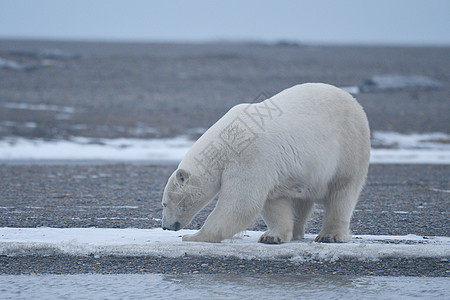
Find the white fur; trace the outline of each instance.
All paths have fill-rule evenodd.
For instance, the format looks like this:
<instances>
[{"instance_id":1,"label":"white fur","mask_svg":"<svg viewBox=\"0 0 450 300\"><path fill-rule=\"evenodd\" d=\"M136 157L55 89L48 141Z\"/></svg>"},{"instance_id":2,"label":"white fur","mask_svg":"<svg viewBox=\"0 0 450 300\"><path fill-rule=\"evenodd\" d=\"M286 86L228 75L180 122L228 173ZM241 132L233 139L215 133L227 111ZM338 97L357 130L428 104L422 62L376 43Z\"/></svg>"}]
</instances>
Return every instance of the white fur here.
<instances>
[{"instance_id":1,"label":"white fur","mask_svg":"<svg viewBox=\"0 0 450 300\"><path fill-rule=\"evenodd\" d=\"M282 243L303 237L306 222L315 203L323 203L325 211L323 226L316 240L323 242L345 242L350 238L349 223L367 174L370 149L370 134L367 118L362 108L350 94L333 86L319 83L309 83L292 87L260 103L236 105L211 127L193 146L168 181L163 198L163 228L177 230L189 224L194 216L220 192L219 201L201 229L196 234L183 236L183 241L219 242L244 230L260 213L269 228L261 237L260 243Z\"/></svg>"}]
</instances>

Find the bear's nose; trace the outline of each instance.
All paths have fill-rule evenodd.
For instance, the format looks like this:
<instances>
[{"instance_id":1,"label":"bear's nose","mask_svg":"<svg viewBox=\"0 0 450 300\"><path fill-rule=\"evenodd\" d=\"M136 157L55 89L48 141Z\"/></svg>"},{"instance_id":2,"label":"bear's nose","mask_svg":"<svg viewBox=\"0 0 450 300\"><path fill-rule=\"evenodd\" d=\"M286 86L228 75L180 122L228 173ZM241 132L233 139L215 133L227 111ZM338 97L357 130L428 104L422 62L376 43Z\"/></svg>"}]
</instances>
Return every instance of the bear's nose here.
<instances>
[{"instance_id":1,"label":"bear's nose","mask_svg":"<svg viewBox=\"0 0 450 300\"><path fill-rule=\"evenodd\" d=\"M180 223L179 222L175 222L174 225L174 230L177 231L180 229Z\"/></svg>"},{"instance_id":2,"label":"bear's nose","mask_svg":"<svg viewBox=\"0 0 450 300\"><path fill-rule=\"evenodd\" d=\"M163 226L162 225L162 229L165 230L170 230L177 231L181 229L180 226L181 228L180 224L181 225L179 222L175 222L172 226L167 226L169 227Z\"/></svg>"}]
</instances>

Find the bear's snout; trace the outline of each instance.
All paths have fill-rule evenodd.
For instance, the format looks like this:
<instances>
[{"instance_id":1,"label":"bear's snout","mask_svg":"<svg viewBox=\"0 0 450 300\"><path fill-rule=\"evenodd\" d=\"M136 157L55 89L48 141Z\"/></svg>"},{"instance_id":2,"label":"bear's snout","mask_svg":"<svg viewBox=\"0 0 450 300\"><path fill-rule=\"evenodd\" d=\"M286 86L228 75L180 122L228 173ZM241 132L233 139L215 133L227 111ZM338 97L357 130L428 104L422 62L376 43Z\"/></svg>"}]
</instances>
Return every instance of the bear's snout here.
<instances>
[{"instance_id":1,"label":"bear's snout","mask_svg":"<svg viewBox=\"0 0 450 300\"><path fill-rule=\"evenodd\" d=\"M167 226L163 226L163 230L171 230L176 231L180 230L181 224L178 222L176 222L170 226L166 227Z\"/></svg>"}]
</instances>

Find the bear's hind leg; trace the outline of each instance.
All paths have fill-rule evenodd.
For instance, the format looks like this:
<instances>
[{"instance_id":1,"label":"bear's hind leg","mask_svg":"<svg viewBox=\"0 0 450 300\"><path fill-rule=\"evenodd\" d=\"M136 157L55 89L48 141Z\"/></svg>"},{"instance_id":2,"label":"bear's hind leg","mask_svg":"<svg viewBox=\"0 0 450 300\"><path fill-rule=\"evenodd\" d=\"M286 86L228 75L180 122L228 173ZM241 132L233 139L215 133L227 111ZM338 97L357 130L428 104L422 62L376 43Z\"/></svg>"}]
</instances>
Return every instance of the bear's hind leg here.
<instances>
[{"instance_id":1,"label":"bear's hind leg","mask_svg":"<svg viewBox=\"0 0 450 300\"><path fill-rule=\"evenodd\" d=\"M324 201L324 209L325 211L322 228L315 240L317 242L346 242L350 240L351 236L349 226L353 211L357 203L362 184L350 183L341 187L336 187L332 190L330 190L329 194Z\"/></svg>"},{"instance_id":2,"label":"bear's hind leg","mask_svg":"<svg viewBox=\"0 0 450 300\"><path fill-rule=\"evenodd\" d=\"M275 199L267 199L264 205L262 215L263 219L268 227L268 230L260 237L259 242L269 244L278 244L292 241L294 224L293 215L292 199L277 198Z\"/></svg>"},{"instance_id":3,"label":"bear's hind leg","mask_svg":"<svg viewBox=\"0 0 450 300\"><path fill-rule=\"evenodd\" d=\"M306 222L307 222L313 208L315 202L302 199L293 199L294 218L293 237L294 240L298 239L302 239L304 237L305 229Z\"/></svg>"}]
</instances>

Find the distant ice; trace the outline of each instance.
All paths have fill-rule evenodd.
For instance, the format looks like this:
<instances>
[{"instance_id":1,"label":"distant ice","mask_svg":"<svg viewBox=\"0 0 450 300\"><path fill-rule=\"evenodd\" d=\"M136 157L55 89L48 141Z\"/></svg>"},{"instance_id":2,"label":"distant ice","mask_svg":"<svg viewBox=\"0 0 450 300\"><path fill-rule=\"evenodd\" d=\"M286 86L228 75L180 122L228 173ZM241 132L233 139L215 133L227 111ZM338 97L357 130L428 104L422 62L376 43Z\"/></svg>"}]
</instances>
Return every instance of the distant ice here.
<instances>
[{"instance_id":1,"label":"distant ice","mask_svg":"<svg viewBox=\"0 0 450 300\"><path fill-rule=\"evenodd\" d=\"M356 95L360 93L360 90L358 86L345 86L343 87L339 87L342 89L346 91L351 94Z\"/></svg>"},{"instance_id":2,"label":"distant ice","mask_svg":"<svg viewBox=\"0 0 450 300\"><path fill-rule=\"evenodd\" d=\"M418 75L393 75L390 74L386 75L377 75L365 80L361 84L354 86L346 86L341 88L354 95L361 93L382 92L408 89L409 90L423 90L438 89L442 87L442 83L436 80L426 76Z\"/></svg>"},{"instance_id":3,"label":"distant ice","mask_svg":"<svg viewBox=\"0 0 450 300\"><path fill-rule=\"evenodd\" d=\"M69 114L71 114L75 112L75 108L70 106L62 106L43 104L19 103L21 102L7 102L5 103L0 103L0 106L10 109L34 110L39 111L51 111L64 113Z\"/></svg>"},{"instance_id":4,"label":"distant ice","mask_svg":"<svg viewBox=\"0 0 450 300\"><path fill-rule=\"evenodd\" d=\"M192 230L164 231L160 228L152 229L66 228L0 228L0 255L16 256L29 255L53 255L60 254L84 256L93 255L97 257L110 255L123 256L148 256L181 257L188 255L197 256L226 257L235 257L243 259L267 259L288 258L294 261L331 261L343 258L354 258L364 260L375 260L385 257L399 257L408 258L423 257L448 259L450 255L450 237L444 237L408 235L404 236L384 236L360 235L354 236L350 242L346 243L325 244L313 242L315 235L307 234L305 239L279 245L267 245L256 242L263 232L253 231L247 231L230 240L226 240L220 243L181 242L181 235L196 232Z\"/></svg>"},{"instance_id":5,"label":"distant ice","mask_svg":"<svg viewBox=\"0 0 450 300\"><path fill-rule=\"evenodd\" d=\"M66 51L59 49L56 48L52 49L42 49L38 50L20 49L12 50L8 52L10 55L19 56L29 57L39 59L58 59L62 60L77 59L81 57L79 54L72 52Z\"/></svg>"},{"instance_id":6,"label":"distant ice","mask_svg":"<svg viewBox=\"0 0 450 300\"><path fill-rule=\"evenodd\" d=\"M100 139L92 139L80 137L74 137L70 140L65 140L47 141L40 139L31 140L23 138L10 138L0 141L0 160L89 160L124 161L163 161L176 162L181 160L194 142L185 137L181 137L162 139L132 139L128 138L112 139L98 138Z\"/></svg>"},{"instance_id":7,"label":"distant ice","mask_svg":"<svg viewBox=\"0 0 450 300\"><path fill-rule=\"evenodd\" d=\"M440 132L430 133L419 133L403 134L395 132L390 132L376 131L372 133L372 146L377 147L382 147L402 149L421 149L444 150L450 150L450 135L445 133Z\"/></svg>"},{"instance_id":8,"label":"distant ice","mask_svg":"<svg viewBox=\"0 0 450 300\"><path fill-rule=\"evenodd\" d=\"M371 163L409 163L418 164L422 163L435 164L450 164L450 135L445 133L420 133L404 134L393 132L379 132L376 131L372 133L372 138Z\"/></svg>"},{"instance_id":9,"label":"distant ice","mask_svg":"<svg viewBox=\"0 0 450 300\"><path fill-rule=\"evenodd\" d=\"M377 75L367 80L360 85L359 88L361 92L374 92L395 90L406 89L436 89L442 87L441 83L431 78L425 76L417 75Z\"/></svg>"},{"instance_id":10,"label":"distant ice","mask_svg":"<svg viewBox=\"0 0 450 300\"><path fill-rule=\"evenodd\" d=\"M69 140L46 141L41 139L30 139L10 137L0 141L0 160L6 161L53 160L83 160L94 161L98 160L109 161L126 161L171 162L176 163L181 161L194 142L185 135L173 138L155 139L139 139L123 138L117 139L73 137ZM371 163L435 164L450 164L450 135L442 133L406 134L390 132L373 132ZM29 124L30 128L36 124Z\"/></svg>"},{"instance_id":11,"label":"distant ice","mask_svg":"<svg viewBox=\"0 0 450 300\"><path fill-rule=\"evenodd\" d=\"M7 69L17 71L27 71L34 70L46 67L61 67L62 65L59 61L63 60L67 60L81 58L78 54L57 49L46 49L42 50L11 50L8 54L15 56L20 56L28 58L28 62L24 63L14 60L0 57L0 69Z\"/></svg>"},{"instance_id":12,"label":"distant ice","mask_svg":"<svg viewBox=\"0 0 450 300\"><path fill-rule=\"evenodd\" d=\"M41 64L32 63L28 63L26 64L18 62L14 60L2 58L0 56L0 70L2 69L6 69L19 71L30 70L38 68L40 65Z\"/></svg>"},{"instance_id":13,"label":"distant ice","mask_svg":"<svg viewBox=\"0 0 450 300\"><path fill-rule=\"evenodd\" d=\"M379 149L372 149L371 153L370 162L372 164L439 164L446 165L450 164L450 151L422 150L413 150Z\"/></svg>"},{"instance_id":14,"label":"distant ice","mask_svg":"<svg viewBox=\"0 0 450 300\"><path fill-rule=\"evenodd\" d=\"M17 71L28 71L46 67L53 67L53 66L57 67L62 66L57 62L53 60L47 59L43 59L37 62L22 63L14 60L2 58L0 56L0 70L3 69L7 69Z\"/></svg>"}]
</instances>

